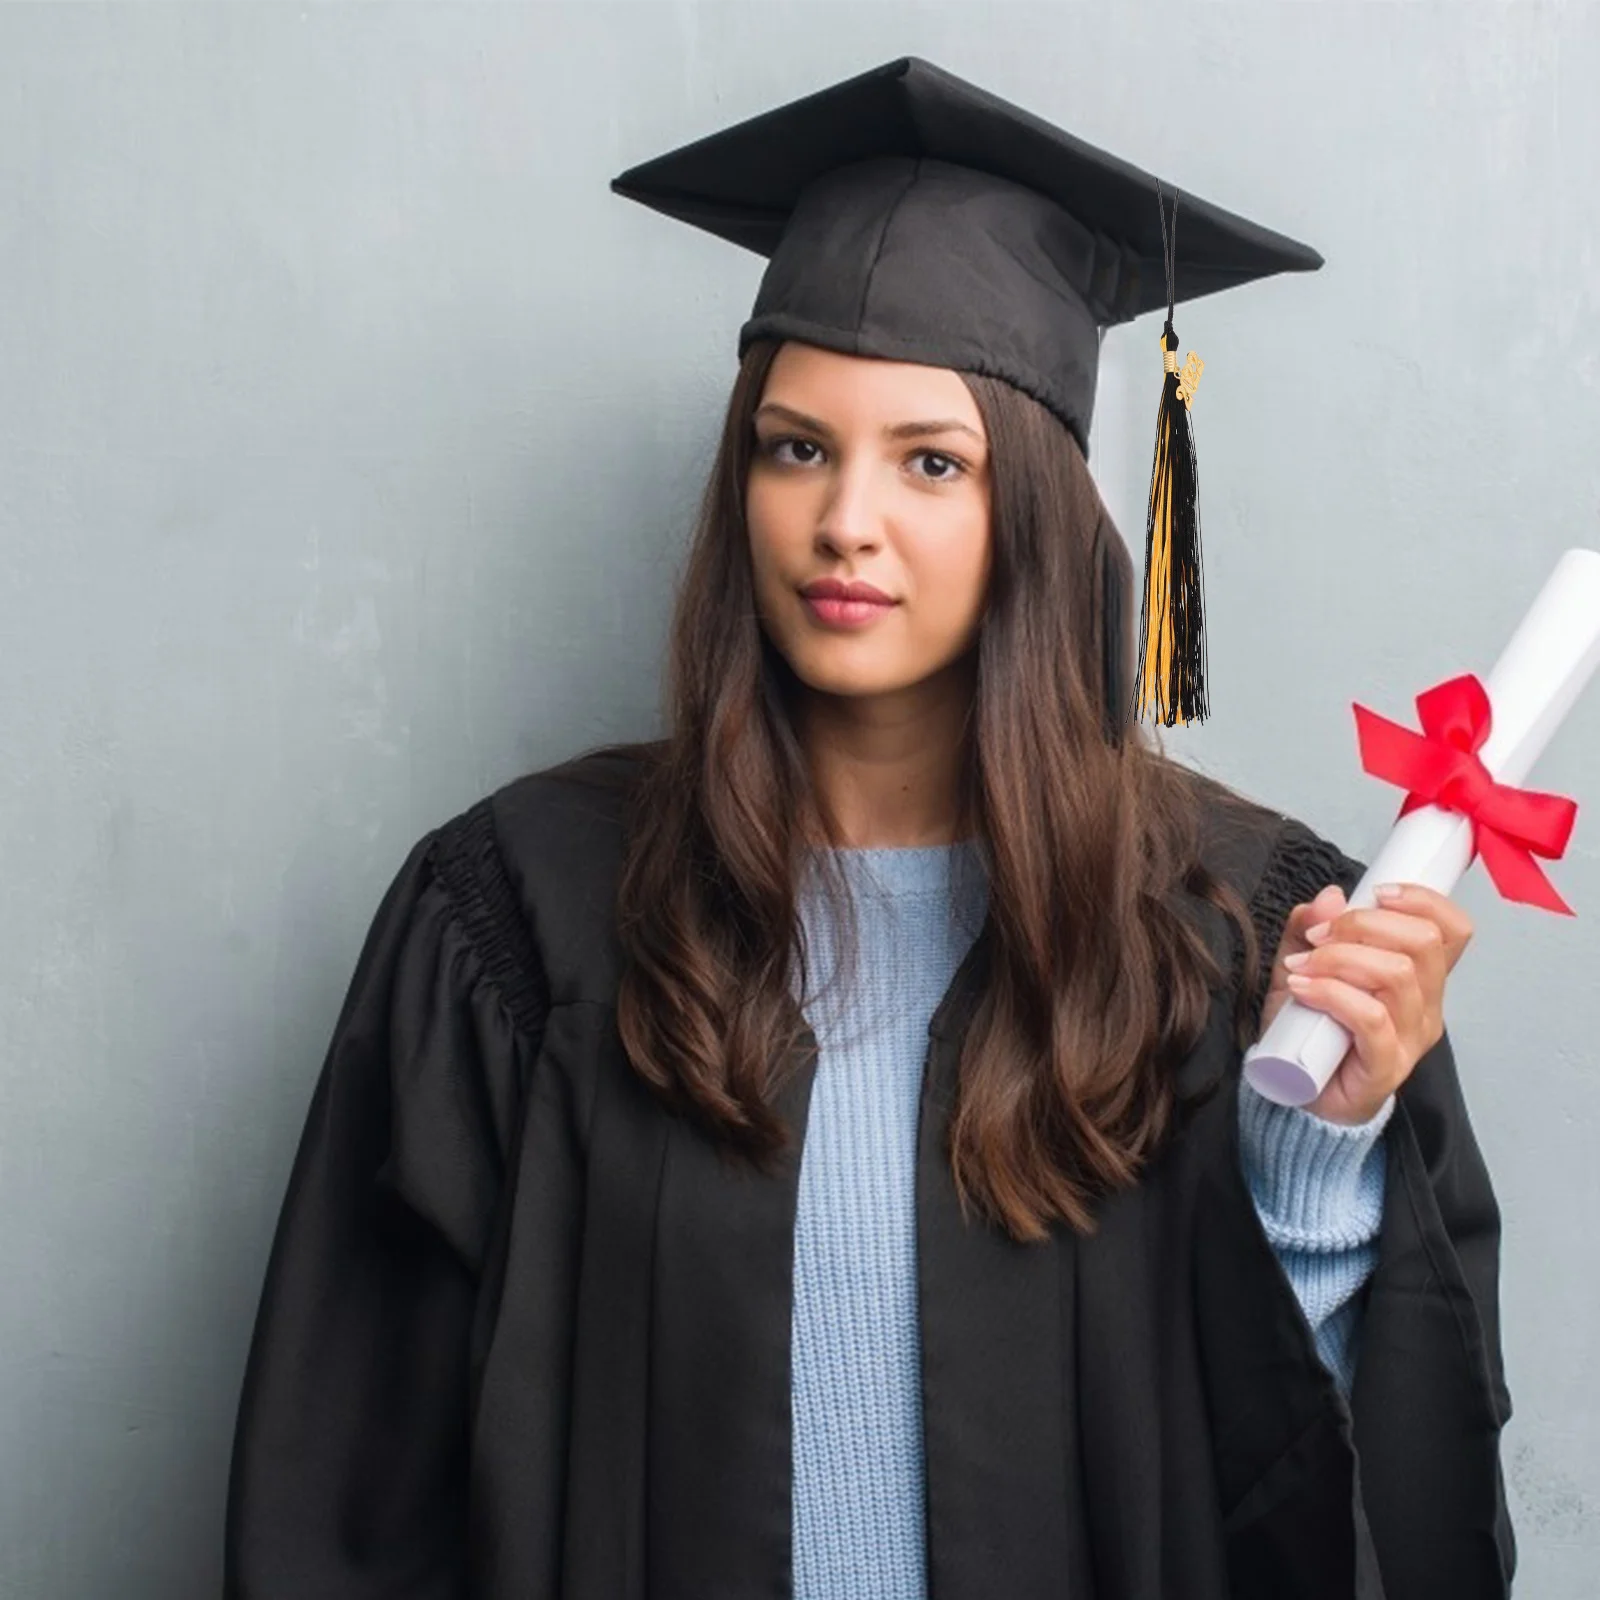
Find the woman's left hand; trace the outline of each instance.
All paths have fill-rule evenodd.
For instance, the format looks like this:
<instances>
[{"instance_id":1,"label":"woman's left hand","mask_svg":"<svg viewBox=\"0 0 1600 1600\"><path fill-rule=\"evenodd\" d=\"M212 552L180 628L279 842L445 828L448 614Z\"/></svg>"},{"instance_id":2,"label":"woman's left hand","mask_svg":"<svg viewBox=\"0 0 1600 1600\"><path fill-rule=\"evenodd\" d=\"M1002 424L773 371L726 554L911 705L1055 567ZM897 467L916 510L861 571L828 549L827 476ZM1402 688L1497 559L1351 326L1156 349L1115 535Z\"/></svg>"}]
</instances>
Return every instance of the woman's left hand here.
<instances>
[{"instance_id":1,"label":"woman's left hand","mask_svg":"<svg viewBox=\"0 0 1600 1600\"><path fill-rule=\"evenodd\" d=\"M1350 910L1341 887L1330 883L1311 902L1292 909L1273 963L1271 982L1262 1010L1262 1032L1289 998L1333 1016L1351 1032L1353 1043L1321 1094L1304 1108L1328 1121L1347 1125L1370 1121L1444 1032L1442 1005L1445 980L1475 931L1469 915L1447 897L1423 885L1407 883L1377 907Z\"/></svg>"}]
</instances>

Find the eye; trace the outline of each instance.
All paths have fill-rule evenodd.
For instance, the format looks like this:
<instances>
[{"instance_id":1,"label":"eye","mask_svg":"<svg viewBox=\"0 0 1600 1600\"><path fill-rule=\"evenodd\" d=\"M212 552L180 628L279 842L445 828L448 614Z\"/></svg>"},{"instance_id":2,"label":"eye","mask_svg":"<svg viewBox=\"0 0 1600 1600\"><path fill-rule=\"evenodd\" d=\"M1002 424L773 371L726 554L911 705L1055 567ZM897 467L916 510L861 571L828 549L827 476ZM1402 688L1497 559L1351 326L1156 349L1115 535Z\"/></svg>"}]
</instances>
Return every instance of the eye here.
<instances>
[{"instance_id":1,"label":"eye","mask_svg":"<svg viewBox=\"0 0 1600 1600\"><path fill-rule=\"evenodd\" d=\"M810 465L810 458L803 458L797 462L787 461L777 453L784 445L795 445L805 450L817 451L819 447L812 441L794 436L777 436L767 441L763 447L763 454L784 464Z\"/></svg>"},{"instance_id":2,"label":"eye","mask_svg":"<svg viewBox=\"0 0 1600 1600\"><path fill-rule=\"evenodd\" d=\"M955 457L931 450L921 450L914 454L943 464L952 470L939 473L928 480L934 482L952 482L964 475L967 469L964 464Z\"/></svg>"},{"instance_id":3,"label":"eye","mask_svg":"<svg viewBox=\"0 0 1600 1600\"><path fill-rule=\"evenodd\" d=\"M812 464L821 452L821 447L811 440L799 436L781 435L762 442L761 451L763 455L784 465L808 466ZM938 465L939 470L916 474L932 484L951 483L966 475L969 469L959 458L940 452L925 448L913 452L907 459L912 460L922 459ZM779 453L786 446L794 446L804 451L817 453L796 459L783 457Z\"/></svg>"}]
</instances>

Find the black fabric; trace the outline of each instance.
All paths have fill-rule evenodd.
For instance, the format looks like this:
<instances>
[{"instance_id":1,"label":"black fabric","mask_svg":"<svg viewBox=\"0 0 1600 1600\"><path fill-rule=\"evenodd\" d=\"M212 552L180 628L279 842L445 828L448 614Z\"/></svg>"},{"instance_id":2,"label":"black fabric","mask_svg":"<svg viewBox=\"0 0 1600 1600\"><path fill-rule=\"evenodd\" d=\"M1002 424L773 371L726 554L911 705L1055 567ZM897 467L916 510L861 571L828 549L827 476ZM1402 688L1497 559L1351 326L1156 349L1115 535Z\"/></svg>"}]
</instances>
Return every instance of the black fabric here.
<instances>
[{"instance_id":1,"label":"black fabric","mask_svg":"<svg viewBox=\"0 0 1600 1600\"><path fill-rule=\"evenodd\" d=\"M611 1007L621 960L611 913L634 752L597 755L513 782L417 843L377 908L318 1080L274 1239L241 1398L226 1516L226 1593L235 1600L781 1598L791 1594L789 1350L794 1203L810 1083L804 1039L780 1105L797 1139L778 1178L751 1175L649 1097L623 1057ZM932 1600L1471 1599L1508 1594L1514 1550L1499 1467L1498 1434L1508 1415L1497 1320L1498 1215L1445 1038L1424 1058L1398 1096L1379 1264L1370 1287L1351 1406L1339 1394L1252 1206L1239 1164L1231 993L1221 993L1181 1081L1214 1086L1140 1184L1103 1204L1098 1233L1025 1246L959 1215L941 1141L963 1035L986 978L986 924L931 1020L916 1171L930 1584ZM1261 807L1256 825L1207 833L1209 864L1247 897L1269 947L1291 906L1362 866L1293 819Z\"/></svg>"},{"instance_id":2,"label":"black fabric","mask_svg":"<svg viewBox=\"0 0 1600 1600\"><path fill-rule=\"evenodd\" d=\"M434 871L445 888L473 947L482 952L491 982L504 1001L519 1032L534 1040L542 1031L549 1004L544 969L510 881L501 864L495 833L492 801L485 796L434 837Z\"/></svg>"},{"instance_id":3,"label":"black fabric","mask_svg":"<svg viewBox=\"0 0 1600 1600\"><path fill-rule=\"evenodd\" d=\"M1101 665L1102 729L1108 743L1121 743L1133 719L1134 640L1130 626L1133 573L1131 562L1121 539L1108 519L1103 519L1097 536L1100 601L1097 618Z\"/></svg>"},{"instance_id":4,"label":"black fabric","mask_svg":"<svg viewBox=\"0 0 1600 1600\"><path fill-rule=\"evenodd\" d=\"M851 353L965 370L1005 379L1055 411L1087 453L1102 327L1169 305L1156 180L1139 168L916 56L901 57L635 166L612 180L612 191L770 258L750 317L739 331L740 355L756 337L799 340ZM1283 271L1311 270L1323 264L1317 251L1195 196L1181 193L1172 291L1183 302Z\"/></svg>"}]
</instances>

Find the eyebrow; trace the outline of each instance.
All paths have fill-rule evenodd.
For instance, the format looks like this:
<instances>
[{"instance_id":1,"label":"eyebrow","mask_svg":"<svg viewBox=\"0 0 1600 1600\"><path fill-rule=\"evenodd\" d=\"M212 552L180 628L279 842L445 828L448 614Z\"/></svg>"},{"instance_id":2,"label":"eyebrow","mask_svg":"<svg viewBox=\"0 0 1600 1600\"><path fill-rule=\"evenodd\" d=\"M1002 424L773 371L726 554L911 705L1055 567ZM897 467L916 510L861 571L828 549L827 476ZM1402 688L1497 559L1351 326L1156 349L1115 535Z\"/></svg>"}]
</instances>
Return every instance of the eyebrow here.
<instances>
[{"instance_id":1,"label":"eyebrow","mask_svg":"<svg viewBox=\"0 0 1600 1600\"><path fill-rule=\"evenodd\" d=\"M984 443L983 437L968 425L958 419L935 419L923 421L910 421L888 426L883 431L885 438L896 439L924 436L953 431L965 432L979 443ZM831 437L831 430L822 421L795 409L776 402L766 402L754 413L758 417L769 413L781 416L796 424L810 429L822 435Z\"/></svg>"}]
</instances>

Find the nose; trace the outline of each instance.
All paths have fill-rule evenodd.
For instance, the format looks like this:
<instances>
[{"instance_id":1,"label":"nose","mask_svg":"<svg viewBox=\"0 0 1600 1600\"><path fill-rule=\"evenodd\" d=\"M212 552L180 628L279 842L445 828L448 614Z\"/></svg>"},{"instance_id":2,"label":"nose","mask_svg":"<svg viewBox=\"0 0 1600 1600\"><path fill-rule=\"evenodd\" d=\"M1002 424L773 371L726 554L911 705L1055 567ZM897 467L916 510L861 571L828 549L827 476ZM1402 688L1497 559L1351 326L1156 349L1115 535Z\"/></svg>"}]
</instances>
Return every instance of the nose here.
<instances>
[{"instance_id":1,"label":"nose","mask_svg":"<svg viewBox=\"0 0 1600 1600\"><path fill-rule=\"evenodd\" d=\"M855 471L842 471L835 477L832 491L825 504L815 538L815 548L820 552L843 556L876 550L881 543L881 510L876 505L870 470L864 467Z\"/></svg>"}]
</instances>

